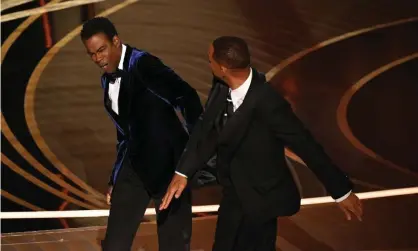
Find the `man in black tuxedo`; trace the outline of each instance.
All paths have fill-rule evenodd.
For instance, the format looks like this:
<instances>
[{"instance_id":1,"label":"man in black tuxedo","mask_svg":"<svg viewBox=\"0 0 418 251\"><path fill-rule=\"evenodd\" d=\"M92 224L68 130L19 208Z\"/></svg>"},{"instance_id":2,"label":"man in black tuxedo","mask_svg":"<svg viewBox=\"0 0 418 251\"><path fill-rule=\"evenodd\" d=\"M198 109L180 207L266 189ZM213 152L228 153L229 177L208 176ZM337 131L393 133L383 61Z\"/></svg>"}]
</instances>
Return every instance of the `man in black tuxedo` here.
<instances>
[{"instance_id":1,"label":"man in black tuxedo","mask_svg":"<svg viewBox=\"0 0 418 251\"><path fill-rule=\"evenodd\" d=\"M134 48L122 43L113 24L107 18L100 17L89 20L85 23L81 32L81 38L91 58L104 72L101 80L104 91L104 100L105 108L114 122L117 130L117 156L109 183L108 202L111 206L106 235L102 244L105 251L129 251L134 237L151 198L156 205L159 242L159 251L176 250L180 251L189 250L191 231L191 197L189 189L166 211L160 211L158 207L174 173L176 165L183 151L193 127L203 110L197 92L184 81L171 69L163 64L160 59L145 51Z\"/></svg>"},{"instance_id":2,"label":"man in black tuxedo","mask_svg":"<svg viewBox=\"0 0 418 251\"><path fill-rule=\"evenodd\" d=\"M174 176L159 210L164 210L172 203L178 201L171 198L179 198L187 184L190 177L206 163L207 159L216 153L218 178L223 188L223 195L218 213L218 219L213 250L220 251L275 250L277 217L294 215L300 208L300 195L285 161L284 149L287 145L304 160L325 186L349 219L352 212L361 220L362 206L357 196L351 192L352 184L345 174L332 163L330 159L293 112L289 103L266 82L265 76L250 66L250 54L246 42L240 38L224 36L215 40L209 48L209 61L214 75L218 78L208 100L207 107L196 126L176 169L178 173Z\"/></svg>"}]
</instances>

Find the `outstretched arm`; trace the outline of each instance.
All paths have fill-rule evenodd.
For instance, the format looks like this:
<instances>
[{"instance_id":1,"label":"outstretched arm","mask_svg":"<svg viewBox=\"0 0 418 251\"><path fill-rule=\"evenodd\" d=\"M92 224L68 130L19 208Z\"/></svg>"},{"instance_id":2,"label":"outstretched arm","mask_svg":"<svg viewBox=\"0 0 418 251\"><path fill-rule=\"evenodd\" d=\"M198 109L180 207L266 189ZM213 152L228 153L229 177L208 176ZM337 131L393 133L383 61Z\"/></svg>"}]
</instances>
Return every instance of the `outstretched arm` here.
<instances>
[{"instance_id":1,"label":"outstretched arm","mask_svg":"<svg viewBox=\"0 0 418 251\"><path fill-rule=\"evenodd\" d=\"M292 110L290 104L271 87L269 87L260 100L260 104L257 108L258 112L266 122L277 138L294 151L297 155L301 157L307 165L315 174L319 179L333 198L338 202L341 208L346 214L348 219L350 219L350 215L347 210L351 211L360 218L362 211L362 207L359 200L351 191L353 186L350 180L332 161L321 146L297 117Z\"/></svg>"},{"instance_id":2,"label":"outstretched arm","mask_svg":"<svg viewBox=\"0 0 418 251\"><path fill-rule=\"evenodd\" d=\"M190 137L182 156L177 165L177 169L160 206L160 210L166 209L169 205L173 197L179 197L186 186L189 178L193 176L198 170L204 168L207 162L214 154L216 147L216 137L207 136L202 127L206 121L203 121L204 113L202 113L197 123L193 132ZM216 93L219 86L218 82L214 80L213 85L210 91L207 103L205 107L211 106L210 102L212 97Z\"/></svg>"}]
</instances>

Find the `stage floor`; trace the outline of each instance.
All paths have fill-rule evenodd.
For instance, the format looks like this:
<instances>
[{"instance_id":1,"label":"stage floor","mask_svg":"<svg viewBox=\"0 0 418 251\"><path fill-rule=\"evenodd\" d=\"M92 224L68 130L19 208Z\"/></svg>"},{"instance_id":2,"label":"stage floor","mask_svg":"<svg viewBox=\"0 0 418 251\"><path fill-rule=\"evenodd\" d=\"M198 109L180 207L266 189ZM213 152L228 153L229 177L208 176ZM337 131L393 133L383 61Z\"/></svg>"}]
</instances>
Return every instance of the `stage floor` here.
<instances>
[{"instance_id":1,"label":"stage floor","mask_svg":"<svg viewBox=\"0 0 418 251\"><path fill-rule=\"evenodd\" d=\"M335 204L327 204L303 207L297 215L290 217L278 219L278 225L277 250L286 251L326 251L383 250L418 250L418 195L394 197L364 200L364 218L362 222L354 220L348 222ZM74 250L83 251L100 250L99 244L104 235L105 227L85 227L59 230L7 234L3 234L1 238L2 244L0 249L4 251L33 250ZM210 251L212 244L217 216L197 217L193 221L192 251ZM154 222L143 223L137 234L132 250L158 251L156 227Z\"/></svg>"}]
</instances>

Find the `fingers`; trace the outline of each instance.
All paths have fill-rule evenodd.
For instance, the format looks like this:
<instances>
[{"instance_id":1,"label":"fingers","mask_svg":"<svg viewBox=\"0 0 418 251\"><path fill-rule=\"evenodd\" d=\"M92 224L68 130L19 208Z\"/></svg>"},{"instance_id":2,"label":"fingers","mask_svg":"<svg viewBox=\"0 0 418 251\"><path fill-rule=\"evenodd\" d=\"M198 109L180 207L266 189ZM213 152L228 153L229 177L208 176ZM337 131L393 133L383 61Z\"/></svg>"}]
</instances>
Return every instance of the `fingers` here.
<instances>
[{"instance_id":1,"label":"fingers","mask_svg":"<svg viewBox=\"0 0 418 251\"><path fill-rule=\"evenodd\" d=\"M178 198L177 195L178 187L177 183L174 183L170 185L167 192L163 198L162 202L160 206L160 210L163 210L167 208L171 202L172 199L175 194L177 199Z\"/></svg>"},{"instance_id":2,"label":"fingers","mask_svg":"<svg viewBox=\"0 0 418 251\"><path fill-rule=\"evenodd\" d=\"M173 196L177 199L180 197L187 184L187 179L179 175L175 175L170 185L169 186L167 191L162 200L162 202L159 208L161 210L168 208L168 207L171 202L173 198Z\"/></svg>"},{"instance_id":3,"label":"fingers","mask_svg":"<svg viewBox=\"0 0 418 251\"><path fill-rule=\"evenodd\" d=\"M171 190L167 192L164 197L159 209L162 210L166 209L171 202L173 196L175 192Z\"/></svg>"},{"instance_id":4,"label":"fingers","mask_svg":"<svg viewBox=\"0 0 418 251\"><path fill-rule=\"evenodd\" d=\"M362 221L363 209L363 208L362 204L360 200L356 200L354 203L350 203L348 204L342 205L341 209L342 209L346 216L347 220L351 220L351 214L354 214L359 221Z\"/></svg>"},{"instance_id":5,"label":"fingers","mask_svg":"<svg viewBox=\"0 0 418 251\"><path fill-rule=\"evenodd\" d=\"M106 201L108 205L111 205L110 200L111 202L111 196L108 192L106 195Z\"/></svg>"},{"instance_id":6,"label":"fingers","mask_svg":"<svg viewBox=\"0 0 418 251\"><path fill-rule=\"evenodd\" d=\"M363 214L363 205L360 199L358 199L357 204L358 208L359 207L361 214Z\"/></svg>"},{"instance_id":7,"label":"fingers","mask_svg":"<svg viewBox=\"0 0 418 251\"><path fill-rule=\"evenodd\" d=\"M106 201L108 205L111 205L111 196L113 188L114 187L109 187L108 191L106 195Z\"/></svg>"},{"instance_id":8,"label":"fingers","mask_svg":"<svg viewBox=\"0 0 418 251\"><path fill-rule=\"evenodd\" d=\"M353 212L355 214L359 221L362 221L363 209L362 204L360 200L358 200L358 204L357 202L353 207L352 213Z\"/></svg>"},{"instance_id":9,"label":"fingers","mask_svg":"<svg viewBox=\"0 0 418 251\"><path fill-rule=\"evenodd\" d=\"M178 199L181 195L185 187L184 185L178 185L178 188L176 193L175 194L176 199Z\"/></svg>"},{"instance_id":10,"label":"fingers","mask_svg":"<svg viewBox=\"0 0 418 251\"><path fill-rule=\"evenodd\" d=\"M182 185L177 183L174 183L172 186L171 184L167 192L163 198L162 202L159 209L162 210L167 209L170 204L174 196L177 200L180 197L185 187L185 186Z\"/></svg>"},{"instance_id":11,"label":"fingers","mask_svg":"<svg viewBox=\"0 0 418 251\"><path fill-rule=\"evenodd\" d=\"M354 207L350 209L350 212L354 214L360 222L361 220L362 222L362 214L360 209L356 207Z\"/></svg>"},{"instance_id":12,"label":"fingers","mask_svg":"<svg viewBox=\"0 0 418 251\"><path fill-rule=\"evenodd\" d=\"M346 219L350 221L351 219L351 214L349 210L343 207L342 206L342 211L345 213Z\"/></svg>"}]
</instances>

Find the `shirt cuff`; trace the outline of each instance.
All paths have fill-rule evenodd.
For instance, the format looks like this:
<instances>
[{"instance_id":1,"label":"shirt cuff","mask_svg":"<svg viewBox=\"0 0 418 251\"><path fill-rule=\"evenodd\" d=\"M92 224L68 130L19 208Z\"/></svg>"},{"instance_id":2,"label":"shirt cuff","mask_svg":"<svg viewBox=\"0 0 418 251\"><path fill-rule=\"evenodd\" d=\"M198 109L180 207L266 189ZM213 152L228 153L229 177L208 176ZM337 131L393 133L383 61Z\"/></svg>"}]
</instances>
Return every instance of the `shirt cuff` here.
<instances>
[{"instance_id":1,"label":"shirt cuff","mask_svg":"<svg viewBox=\"0 0 418 251\"><path fill-rule=\"evenodd\" d=\"M350 190L348 193L341 197L335 200L336 202L340 202L344 200L350 195L352 191Z\"/></svg>"},{"instance_id":2,"label":"shirt cuff","mask_svg":"<svg viewBox=\"0 0 418 251\"><path fill-rule=\"evenodd\" d=\"M187 176L177 171L175 171L175 173L186 178L187 178Z\"/></svg>"}]
</instances>

